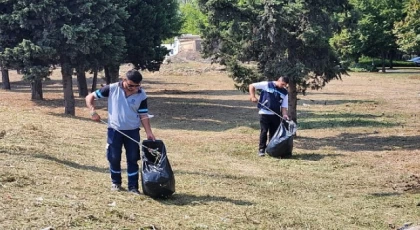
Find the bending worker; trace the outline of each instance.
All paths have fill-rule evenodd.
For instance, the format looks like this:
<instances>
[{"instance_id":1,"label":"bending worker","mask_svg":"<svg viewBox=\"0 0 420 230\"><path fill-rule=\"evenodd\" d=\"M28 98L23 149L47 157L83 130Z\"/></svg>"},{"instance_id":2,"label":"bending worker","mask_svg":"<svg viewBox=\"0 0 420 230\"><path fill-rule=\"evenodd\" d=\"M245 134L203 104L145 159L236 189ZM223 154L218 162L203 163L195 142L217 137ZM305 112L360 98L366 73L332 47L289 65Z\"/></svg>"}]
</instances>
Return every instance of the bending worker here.
<instances>
[{"instance_id":1,"label":"bending worker","mask_svg":"<svg viewBox=\"0 0 420 230\"><path fill-rule=\"evenodd\" d=\"M139 128L141 123L146 133L148 139L155 140L149 120L148 114L147 97L145 91L141 87L142 76L139 71L133 69L127 72L125 77L122 81L108 85L90 94L86 98L86 104L91 112L91 119L95 121L101 121L100 116L95 112L94 99L108 98L108 120L107 143L107 158L109 163L112 185L111 183L111 191L122 191L121 167L122 145L125 149L127 162L128 190L136 194L140 194L139 190L139 166L137 162L140 158L140 145L139 147L140 137Z\"/></svg>"},{"instance_id":2,"label":"bending worker","mask_svg":"<svg viewBox=\"0 0 420 230\"><path fill-rule=\"evenodd\" d=\"M259 114L260 120L260 132L258 154L260 156L265 156L265 150L267 146L267 140L270 141L273 136L280 125L281 119L279 115L285 120L289 120L288 113L288 92L286 87L289 82L289 77L283 76L279 77L277 81L265 81L254 83L249 85L249 90L250 100L255 103L258 103ZM261 90L261 94L259 100L256 97L256 90ZM267 133L269 137L267 139Z\"/></svg>"}]
</instances>

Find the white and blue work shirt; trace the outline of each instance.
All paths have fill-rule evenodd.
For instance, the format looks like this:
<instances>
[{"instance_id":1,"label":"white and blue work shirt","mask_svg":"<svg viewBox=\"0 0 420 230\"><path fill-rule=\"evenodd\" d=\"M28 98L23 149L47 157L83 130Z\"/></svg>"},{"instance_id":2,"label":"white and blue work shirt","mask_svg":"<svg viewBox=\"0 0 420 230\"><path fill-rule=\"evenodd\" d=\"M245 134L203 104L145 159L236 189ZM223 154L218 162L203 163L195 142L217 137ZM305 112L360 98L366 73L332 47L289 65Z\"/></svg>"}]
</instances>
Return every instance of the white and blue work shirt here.
<instances>
[{"instance_id":1,"label":"white and blue work shirt","mask_svg":"<svg viewBox=\"0 0 420 230\"><path fill-rule=\"evenodd\" d=\"M258 105L259 110L259 114L273 115L276 113L281 115L281 108L288 108L288 93L287 89L283 88L279 88L275 86L275 81L264 81L252 84L256 90L261 90L261 93ZM264 103L264 106L260 105Z\"/></svg>"},{"instance_id":2,"label":"white and blue work shirt","mask_svg":"<svg viewBox=\"0 0 420 230\"><path fill-rule=\"evenodd\" d=\"M139 128L141 123L140 120L140 115L144 115L148 114L147 100L147 96L144 90L140 89L139 88L138 92L127 97L126 96L122 85L122 81L110 84L105 86L100 89L95 91L94 95L96 99L104 98L108 98L108 127L119 130L131 130Z\"/></svg>"}]
</instances>

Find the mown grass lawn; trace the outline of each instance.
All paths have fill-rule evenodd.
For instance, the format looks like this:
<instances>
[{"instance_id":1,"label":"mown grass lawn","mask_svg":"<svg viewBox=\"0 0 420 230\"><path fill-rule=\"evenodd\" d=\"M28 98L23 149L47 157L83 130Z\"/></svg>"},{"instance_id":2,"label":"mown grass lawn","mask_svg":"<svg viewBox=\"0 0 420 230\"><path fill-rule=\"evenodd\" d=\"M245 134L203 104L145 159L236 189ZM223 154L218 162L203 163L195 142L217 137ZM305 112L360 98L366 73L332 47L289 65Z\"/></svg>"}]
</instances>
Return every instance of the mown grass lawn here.
<instances>
[{"instance_id":1,"label":"mown grass lawn","mask_svg":"<svg viewBox=\"0 0 420 230\"><path fill-rule=\"evenodd\" d=\"M340 81L333 81L320 91L310 91L298 101L298 135L294 142L294 150L292 159L259 158L257 154L259 127L257 110L247 95L235 90L231 78L208 64L191 62L166 64L160 72L145 73L144 87L149 97L149 108L154 117L151 121L156 137L164 141L176 177L176 193L168 200L155 200L143 195L137 196L125 192L111 193L107 161L105 155L106 125L89 121L89 115L82 98L76 98L76 117L63 116L62 85L57 71L44 85L44 101L30 101L30 87L11 71L12 90L0 92L0 229L267 229L396 229L406 223L420 224L420 90L418 86L420 70L413 68L400 69L387 73L351 73ZM106 119L106 101L99 101L98 112ZM127 70L128 66L122 66L121 73ZM122 180L126 182L125 171Z\"/></svg>"}]
</instances>

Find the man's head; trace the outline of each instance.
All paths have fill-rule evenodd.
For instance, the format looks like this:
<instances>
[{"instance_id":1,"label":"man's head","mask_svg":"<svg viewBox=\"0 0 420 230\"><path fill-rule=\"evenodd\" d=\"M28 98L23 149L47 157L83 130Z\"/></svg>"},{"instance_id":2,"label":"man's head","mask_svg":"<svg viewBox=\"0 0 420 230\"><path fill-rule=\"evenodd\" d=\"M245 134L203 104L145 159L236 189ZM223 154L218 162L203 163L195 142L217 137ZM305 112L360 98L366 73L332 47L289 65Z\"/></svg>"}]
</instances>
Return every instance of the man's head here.
<instances>
[{"instance_id":1,"label":"man's head","mask_svg":"<svg viewBox=\"0 0 420 230\"><path fill-rule=\"evenodd\" d=\"M138 84L142 81L142 77L141 73L137 70L134 69L130 70L126 73L126 79L127 79L133 82L134 83Z\"/></svg>"},{"instance_id":2,"label":"man's head","mask_svg":"<svg viewBox=\"0 0 420 230\"><path fill-rule=\"evenodd\" d=\"M137 91L141 85L142 77L141 73L137 70L134 69L130 70L126 73L126 77L124 80L124 88L129 91Z\"/></svg>"},{"instance_id":3,"label":"man's head","mask_svg":"<svg viewBox=\"0 0 420 230\"><path fill-rule=\"evenodd\" d=\"M280 88L285 88L289 82L289 78L286 76L281 76L276 82L276 86Z\"/></svg>"}]
</instances>

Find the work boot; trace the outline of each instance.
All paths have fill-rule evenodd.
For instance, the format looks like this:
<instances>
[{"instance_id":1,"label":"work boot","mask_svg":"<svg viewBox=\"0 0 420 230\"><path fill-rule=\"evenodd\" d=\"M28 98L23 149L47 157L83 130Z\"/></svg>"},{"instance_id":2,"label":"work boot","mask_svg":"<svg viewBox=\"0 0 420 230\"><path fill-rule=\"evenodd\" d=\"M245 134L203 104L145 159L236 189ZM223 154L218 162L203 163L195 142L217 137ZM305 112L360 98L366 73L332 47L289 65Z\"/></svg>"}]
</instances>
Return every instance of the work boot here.
<instances>
[{"instance_id":1,"label":"work boot","mask_svg":"<svg viewBox=\"0 0 420 230\"><path fill-rule=\"evenodd\" d=\"M139 188L133 187L131 187L127 190L130 192L135 194L140 195L140 193L138 189Z\"/></svg>"},{"instance_id":2,"label":"work boot","mask_svg":"<svg viewBox=\"0 0 420 230\"><path fill-rule=\"evenodd\" d=\"M121 184L112 184L111 187L111 191L115 191L118 192L123 190L121 186Z\"/></svg>"}]
</instances>

